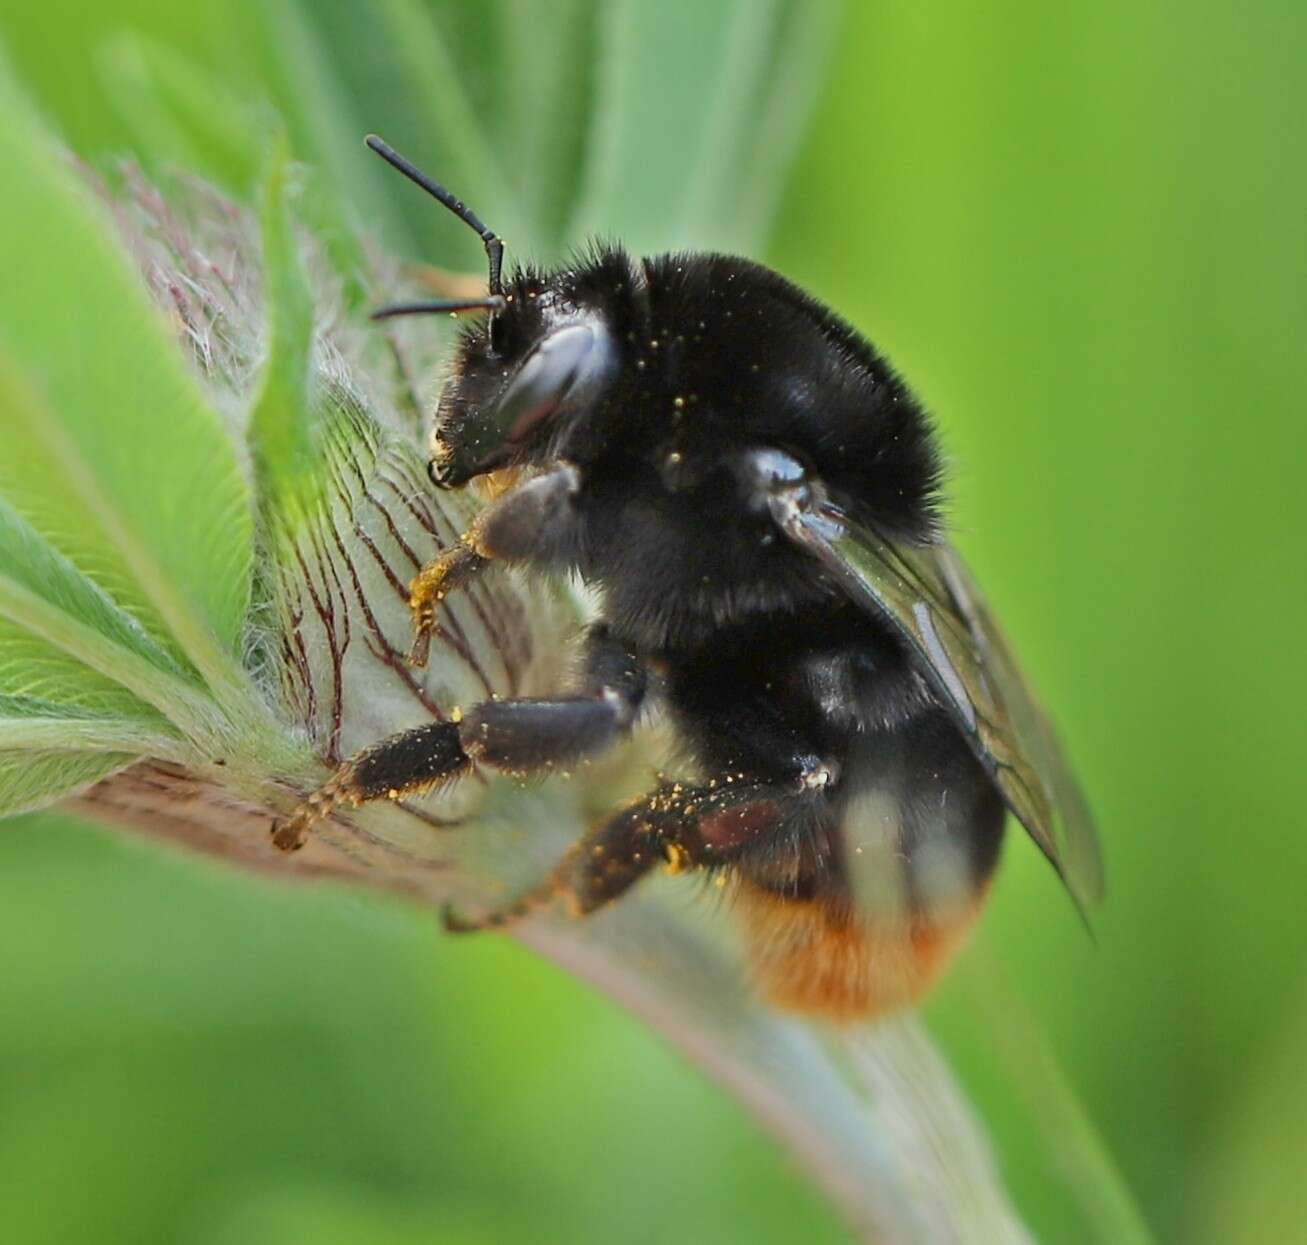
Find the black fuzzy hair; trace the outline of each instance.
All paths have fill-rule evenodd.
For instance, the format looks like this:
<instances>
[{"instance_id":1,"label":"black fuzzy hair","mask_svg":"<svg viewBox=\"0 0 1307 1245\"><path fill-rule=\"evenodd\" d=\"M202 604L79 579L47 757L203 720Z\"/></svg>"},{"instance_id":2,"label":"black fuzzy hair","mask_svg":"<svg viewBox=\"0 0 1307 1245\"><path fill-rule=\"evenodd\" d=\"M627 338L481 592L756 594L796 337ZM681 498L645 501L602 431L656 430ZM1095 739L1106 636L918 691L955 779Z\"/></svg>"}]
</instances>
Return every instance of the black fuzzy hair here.
<instances>
[{"instance_id":1,"label":"black fuzzy hair","mask_svg":"<svg viewBox=\"0 0 1307 1245\"><path fill-rule=\"evenodd\" d=\"M647 262L654 332L690 333L691 348L682 351L684 382L703 398L710 394L715 414L756 443L787 447L806 459L842 501L892 537L927 542L939 533L943 468L932 425L923 407L883 357L842 318L770 269L731 256L670 253Z\"/></svg>"}]
</instances>

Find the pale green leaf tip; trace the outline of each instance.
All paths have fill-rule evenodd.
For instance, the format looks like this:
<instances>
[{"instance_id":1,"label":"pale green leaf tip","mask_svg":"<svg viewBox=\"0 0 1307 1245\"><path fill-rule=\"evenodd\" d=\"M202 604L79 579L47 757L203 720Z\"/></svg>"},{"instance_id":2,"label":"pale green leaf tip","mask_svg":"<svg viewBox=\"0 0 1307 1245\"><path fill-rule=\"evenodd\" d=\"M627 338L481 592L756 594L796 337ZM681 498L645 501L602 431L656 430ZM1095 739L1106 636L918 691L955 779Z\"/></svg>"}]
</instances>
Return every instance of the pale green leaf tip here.
<instances>
[{"instance_id":1,"label":"pale green leaf tip","mask_svg":"<svg viewBox=\"0 0 1307 1245\"><path fill-rule=\"evenodd\" d=\"M289 137L280 121L273 127L266 144L259 198L259 216L262 235L266 335L264 372L249 424L250 449L255 466L259 508L270 527L296 518L312 507L318 495L319 456L316 447L311 405L310 371L314 315L312 295L296 242L295 229L289 205L291 160Z\"/></svg>"}]
</instances>

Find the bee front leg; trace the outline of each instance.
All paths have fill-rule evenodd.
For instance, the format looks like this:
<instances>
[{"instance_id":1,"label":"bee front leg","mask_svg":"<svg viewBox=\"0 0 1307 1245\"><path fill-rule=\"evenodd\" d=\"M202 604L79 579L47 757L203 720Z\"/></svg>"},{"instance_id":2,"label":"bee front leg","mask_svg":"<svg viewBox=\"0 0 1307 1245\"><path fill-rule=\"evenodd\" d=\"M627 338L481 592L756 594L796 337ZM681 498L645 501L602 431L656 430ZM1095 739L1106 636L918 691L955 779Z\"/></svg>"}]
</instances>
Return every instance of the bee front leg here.
<instances>
[{"instance_id":1,"label":"bee front leg","mask_svg":"<svg viewBox=\"0 0 1307 1245\"><path fill-rule=\"evenodd\" d=\"M410 584L409 603L416 631L409 661L418 668L426 664L436 611L448 594L466 585L493 560L504 562L551 561L568 556L575 527L572 501L580 488L580 471L571 463L559 463L507 493L482 511L467 534L438 558L422 567Z\"/></svg>"},{"instance_id":2,"label":"bee front leg","mask_svg":"<svg viewBox=\"0 0 1307 1245\"><path fill-rule=\"evenodd\" d=\"M410 665L421 668L427 664L436 611L446 596L470 582L488 563L489 559L477 549L475 527L455 545L445 550L440 557L424 565L409 585L409 604L414 623L414 636L408 659Z\"/></svg>"},{"instance_id":3,"label":"bee front leg","mask_svg":"<svg viewBox=\"0 0 1307 1245\"><path fill-rule=\"evenodd\" d=\"M429 723L385 739L348 759L325 785L308 797L290 817L273 826L274 844L289 852L303 846L313 825L339 807L349 807L384 798L397 799L429 791L457 778L476 764L520 776L568 765L604 751L629 729L643 700L647 678L644 669L628 648L601 626L591 629L586 642L584 674L579 694L548 699L489 701L472 707L457 721Z\"/></svg>"}]
</instances>

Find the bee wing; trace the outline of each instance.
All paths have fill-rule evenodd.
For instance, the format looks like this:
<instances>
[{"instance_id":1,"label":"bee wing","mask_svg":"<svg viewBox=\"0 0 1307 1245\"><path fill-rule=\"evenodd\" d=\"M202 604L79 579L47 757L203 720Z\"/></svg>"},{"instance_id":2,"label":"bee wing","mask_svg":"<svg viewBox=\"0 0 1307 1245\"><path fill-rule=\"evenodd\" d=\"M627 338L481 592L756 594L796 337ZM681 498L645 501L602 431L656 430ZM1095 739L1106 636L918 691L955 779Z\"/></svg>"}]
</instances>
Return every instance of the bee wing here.
<instances>
[{"instance_id":1,"label":"bee wing","mask_svg":"<svg viewBox=\"0 0 1307 1245\"><path fill-rule=\"evenodd\" d=\"M1092 817L1050 721L1038 703L979 590L956 552L948 546L910 547L895 545L839 510L814 488L780 490L771 497L772 515L790 540L816 558L859 606L888 623L907 644L919 670L936 691L1001 792L1008 807L1052 863L1083 914L1102 897L1103 865Z\"/></svg>"}]
</instances>

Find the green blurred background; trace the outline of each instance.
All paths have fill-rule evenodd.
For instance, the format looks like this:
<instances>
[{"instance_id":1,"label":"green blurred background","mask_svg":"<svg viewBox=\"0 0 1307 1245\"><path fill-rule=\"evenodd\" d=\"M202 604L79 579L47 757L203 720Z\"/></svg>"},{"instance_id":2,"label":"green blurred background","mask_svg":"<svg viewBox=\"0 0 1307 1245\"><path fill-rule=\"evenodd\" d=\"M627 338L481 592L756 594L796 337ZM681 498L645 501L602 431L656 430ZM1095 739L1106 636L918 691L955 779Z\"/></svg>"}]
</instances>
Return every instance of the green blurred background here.
<instances>
[{"instance_id":1,"label":"green blurred background","mask_svg":"<svg viewBox=\"0 0 1307 1245\"><path fill-rule=\"evenodd\" d=\"M1307 304L1307 8L1300 3L1006 3L852 4L766 258L853 317L898 363L935 409L955 462L957 531L1062 723L1102 821L1111 890L1092 945L1035 852L1014 837L978 942L927 1011L992 1130L1008 1183L1041 1240L1092 1240L1095 1177L1059 1166L1066 1133L1094 1127L1159 1239L1214 1242L1302 1239L1300 1173L1307 1158L1307 846L1302 789L1307 699L1303 359ZM0 1234L6 1242L187 1242L812 1241L845 1239L833 1214L730 1101L622 1014L506 940L444 941L427 913L340 890L285 890L62 819L40 815L0 830ZM0 33L22 79L73 147L96 161L140 146L121 93L134 31L195 61L244 98L272 88L285 47L247 39L234 4L50 0L5 8ZM352 93L346 109L322 80L300 79L298 105L355 157L361 128L422 136L424 106L379 88L354 5L323 2L281 25L281 39L315 38ZM672 38L649 61L674 95L681 64ZM475 41L482 5L434 5ZM1046 1050L1065 1068L1066 1092L1031 1069ZM298 155L322 160L307 123L290 118ZM397 219L381 229L400 249L416 243ZM211 153L210 176L241 176ZM574 174L576 150L551 153Z\"/></svg>"}]
</instances>

